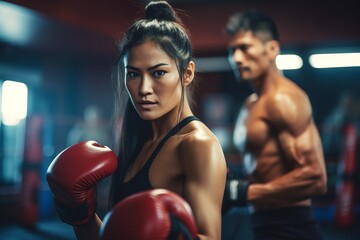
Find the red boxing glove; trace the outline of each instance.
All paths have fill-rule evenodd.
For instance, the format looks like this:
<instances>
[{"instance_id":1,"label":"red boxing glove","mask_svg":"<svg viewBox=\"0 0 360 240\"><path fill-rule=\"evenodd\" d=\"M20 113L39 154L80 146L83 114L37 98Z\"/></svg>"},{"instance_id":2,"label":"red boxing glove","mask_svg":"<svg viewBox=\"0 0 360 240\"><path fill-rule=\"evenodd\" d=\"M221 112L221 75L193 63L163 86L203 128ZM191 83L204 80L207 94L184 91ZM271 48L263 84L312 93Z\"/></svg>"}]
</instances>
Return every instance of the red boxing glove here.
<instances>
[{"instance_id":1,"label":"red boxing glove","mask_svg":"<svg viewBox=\"0 0 360 240\"><path fill-rule=\"evenodd\" d=\"M177 239L181 236L185 239L197 239L197 227L190 207L187 202L178 195L170 191L162 189L156 189L142 192L133 195L116 204L112 210L105 217L102 225L100 229L100 240L118 240L122 239L133 240Z\"/></svg>"},{"instance_id":2,"label":"red boxing glove","mask_svg":"<svg viewBox=\"0 0 360 240\"><path fill-rule=\"evenodd\" d=\"M47 181L53 194L55 207L62 221L71 225L81 225L85 224L94 216L96 207L96 183L110 175L116 170L118 162L116 156L112 150L105 146L103 146L94 141L88 141L76 144L62 151L51 163L47 171Z\"/></svg>"}]
</instances>

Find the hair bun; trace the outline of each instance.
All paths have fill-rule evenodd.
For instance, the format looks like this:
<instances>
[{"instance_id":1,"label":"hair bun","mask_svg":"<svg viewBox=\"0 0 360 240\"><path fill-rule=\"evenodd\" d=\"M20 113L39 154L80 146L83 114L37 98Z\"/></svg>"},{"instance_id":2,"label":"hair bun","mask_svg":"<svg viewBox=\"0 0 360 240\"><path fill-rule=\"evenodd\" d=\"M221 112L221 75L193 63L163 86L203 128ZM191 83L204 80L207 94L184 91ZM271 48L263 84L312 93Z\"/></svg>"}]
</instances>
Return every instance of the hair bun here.
<instances>
[{"instance_id":1,"label":"hair bun","mask_svg":"<svg viewBox=\"0 0 360 240\"><path fill-rule=\"evenodd\" d=\"M179 20L178 19L174 10L168 2L164 0L152 0L145 8L145 18L149 20L155 20L153 19L162 20L173 21L177 22Z\"/></svg>"}]
</instances>

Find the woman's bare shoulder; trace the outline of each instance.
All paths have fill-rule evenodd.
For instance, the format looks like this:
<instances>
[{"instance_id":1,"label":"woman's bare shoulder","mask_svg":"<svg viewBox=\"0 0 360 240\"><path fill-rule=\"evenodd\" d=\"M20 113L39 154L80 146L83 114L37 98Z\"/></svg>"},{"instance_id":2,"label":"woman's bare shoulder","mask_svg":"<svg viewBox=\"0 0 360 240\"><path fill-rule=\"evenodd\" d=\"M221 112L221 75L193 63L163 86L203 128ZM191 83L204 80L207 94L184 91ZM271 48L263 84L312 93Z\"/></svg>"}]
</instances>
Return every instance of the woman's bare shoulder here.
<instances>
[{"instance_id":1,"label":"woman's bare shoulder","mask_svg":"<svg viewBox=\"0 0 360 240\"><path fill-rule=\"evenodd\" d=\"M188 144L204 144L208 143L217 142L218 141L216 136L215 135L203 122L199 121L193 121L193 122L189 124L189 128L187 129L186 133L184 133L182 138L183 144L187 145Z\"/></svg>"},{"instance_id":2,"label":"woman's bare shoulder","mask_svg":"<svg viewBox=\"0 0 360 240\"><path fill-rule=\"evenodd\" d=\"M191 154L196 157L197 156L202 155L202 156L210 154L214 154L218 156L223 154L221 146L217 138L213 132L203 123L199 121L194 121L190 127L190 131L183 135L181 140L180 151L188 155Z\"/></svg>"}]
</instances>

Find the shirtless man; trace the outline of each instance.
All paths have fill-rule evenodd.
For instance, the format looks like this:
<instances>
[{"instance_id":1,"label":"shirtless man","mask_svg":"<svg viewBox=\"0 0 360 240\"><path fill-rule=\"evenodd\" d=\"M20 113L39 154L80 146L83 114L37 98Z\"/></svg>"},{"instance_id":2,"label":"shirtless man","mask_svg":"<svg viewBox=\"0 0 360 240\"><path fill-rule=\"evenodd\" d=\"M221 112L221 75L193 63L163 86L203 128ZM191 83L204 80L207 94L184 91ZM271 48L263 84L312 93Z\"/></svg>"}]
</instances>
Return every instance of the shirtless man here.
<instances>
[{"instance_id":1,"label":"shirtless man","mask_svg":"<svg viewBox=\"0 0 360 240\"><path fill-rule=\"evenodd\" d=\"M254 235L255 239L321 239L321 234L311 212L311 197L325 193L327 180L321 141L313 119L311 104L307 95L302 89L289 79L282 75L281 71L277 68L275 60L280 51L280 45L275 23L268 16L256 11L249 11L235 14L229 18L227 29L229 40L229 59L237 77L251 85L254 93L247 98L239 114L234 131L234 142L242 155L244 166L248 179L228 179L224 200L224 205L241 206L251 204L254 210L251 216Z\"/></svg>"}]
</instances>

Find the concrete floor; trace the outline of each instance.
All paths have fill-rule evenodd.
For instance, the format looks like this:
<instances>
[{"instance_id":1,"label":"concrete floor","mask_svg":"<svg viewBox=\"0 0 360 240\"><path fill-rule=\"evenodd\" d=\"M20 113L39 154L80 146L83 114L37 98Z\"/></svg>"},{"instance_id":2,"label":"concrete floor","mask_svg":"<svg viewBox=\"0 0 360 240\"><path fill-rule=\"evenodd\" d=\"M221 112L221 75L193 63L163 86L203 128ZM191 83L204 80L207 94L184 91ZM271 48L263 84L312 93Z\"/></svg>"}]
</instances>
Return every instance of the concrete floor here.
<instances>
[{"instance_id":1,"label":"concrete floor","mask_svg":"<svg viewBox=\"0 0 360 240\"><path fill-rule=\"evenodd\" d=\"M253 240L252 236L249 216L245 209L238 208L234 208L227 214L223 217L222 228L222 240ZM336 227L333 223L327 220L325 221L318 221L324 240L360 240L360 220L359 218L352 227L345 229L340 229Z\"/></svg>"},{"instance_id":2,"label":"concrete floor","mask_svg":"<svg viewBox=\"0 0 360 240\"><path fill-rule=\"evenodd\" d=\"M76 239L73 230L70 226L63 223L56 218L52 218L50 219L45 219L38 222L35 226L30 228L21 226L15 223L3 223L0 227L0 239L3 240L72 240Z\"/></svg>"},{"instance_id":3,"label":"concrete floor","mask_svg":"<svg viewBox=\"0 0 360 240\"><path fill-rule=\"evenodd\" d=\"M13 222L9 222L1 221L0 226L0 239L3 240L76 240L72 227L63 223L56 217L46 219L43 219L37 223L34 227L30 228L23 227ZM251 240L252 236L250 230L249 220L245 211L240 209L234 209L223 218L223 231L222 240ZM320 226L325 240L360 240L360 223L358 220L354 225L354 226L348 229L339 229L329 222L320 222Z\"/></svg>"}]
</instances>

